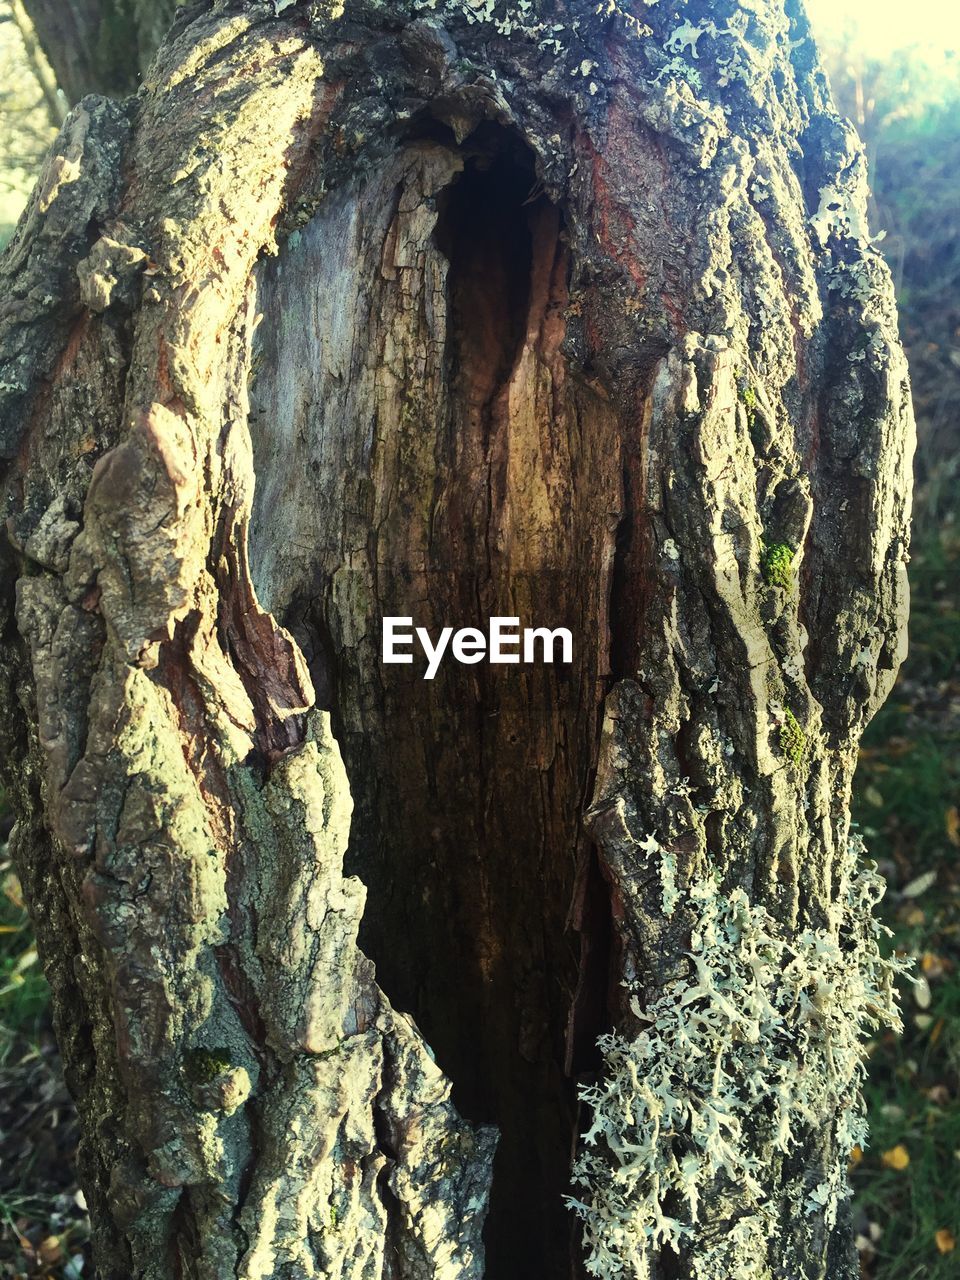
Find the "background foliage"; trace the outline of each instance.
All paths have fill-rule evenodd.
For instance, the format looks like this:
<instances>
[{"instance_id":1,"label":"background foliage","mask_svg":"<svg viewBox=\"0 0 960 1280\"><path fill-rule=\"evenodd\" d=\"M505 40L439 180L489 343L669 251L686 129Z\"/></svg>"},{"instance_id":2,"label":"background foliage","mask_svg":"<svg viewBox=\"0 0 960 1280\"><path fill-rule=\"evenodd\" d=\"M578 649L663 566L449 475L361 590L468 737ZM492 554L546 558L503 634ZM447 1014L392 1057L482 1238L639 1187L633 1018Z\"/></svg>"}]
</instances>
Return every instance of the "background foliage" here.
<instances>
[{"instance_id":1,"label":"background foliage","mask_svg":"<svg viewBox=\"0 0 960 1280\"><path fill-rule=\"evenodd\" d=\"M0 4L0 247L8 240L44 154L65 114L66 102L58 92L51 72L40 50L19 0L3 0Z\"/></svg>"}]
</instances>

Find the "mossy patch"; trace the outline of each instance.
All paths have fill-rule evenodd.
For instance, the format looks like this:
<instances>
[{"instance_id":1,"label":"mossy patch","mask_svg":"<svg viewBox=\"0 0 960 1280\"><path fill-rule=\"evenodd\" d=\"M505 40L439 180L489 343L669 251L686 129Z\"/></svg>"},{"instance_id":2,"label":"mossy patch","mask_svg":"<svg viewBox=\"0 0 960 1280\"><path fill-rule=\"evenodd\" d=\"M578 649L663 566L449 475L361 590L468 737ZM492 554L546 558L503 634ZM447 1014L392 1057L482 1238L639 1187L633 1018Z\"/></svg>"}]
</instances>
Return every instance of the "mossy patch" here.
<instances>
[{"instance_id":1,"label":"mossy patch","mask_svg":"<svg viewBox=\"0 0 960 1280\"><path fill-rule=\"evenodd\" d=\"M793 563L795 552L787 543L774 543L769 545L763 544L761 552L761 571L765 582L770 586L788 590L792 587L794 582Z\"/></svg>"},{"instance_id":2,"label":"mossy patch","mask_svg":"<svg viewBox=\"0 0 960 1280\"><path fill-rule=\"evenodd\" d=\"M805 759L807 748L807 741L805 732L793 713L787 709L779 729L779 742L782 751L795 766L800 767Z\"/></svg>"},{"instance_id":3,"label":"mossy patch","mask_svg":"<svg viewBox=\"0 0 960 1280\"><path fill-rule=\"evenodd\" d=\"M199 1048L187 1051L184 1058L184 1071L190 1081L196 1084L204 1084L212 1082L225 1072L231 1070L232 1066L228 1050L224 1048L213 1049Z\"/></svg>"}]
</instances>

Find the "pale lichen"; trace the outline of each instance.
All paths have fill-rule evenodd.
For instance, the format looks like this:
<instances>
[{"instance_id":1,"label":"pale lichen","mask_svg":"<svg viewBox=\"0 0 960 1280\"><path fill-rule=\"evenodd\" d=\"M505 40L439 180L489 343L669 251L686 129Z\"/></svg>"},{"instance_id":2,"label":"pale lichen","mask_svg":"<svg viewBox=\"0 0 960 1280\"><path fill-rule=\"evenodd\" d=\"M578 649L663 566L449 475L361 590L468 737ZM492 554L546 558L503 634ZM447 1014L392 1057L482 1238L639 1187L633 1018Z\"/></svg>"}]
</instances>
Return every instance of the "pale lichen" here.
<instances>
[{"instance_id":1,"label":"pale lichen","mask_svg":"<svg viewBox=\"0 0 960 1280\"><path fill-rule=\"evenodd\" d=\"M830 1229L848 1192L846 1170L850 1152L867 1141L860 1093L864 1069L863 1034L879 1024L899 1025L892 982L902 963L881 956L874 910L884 885L873 869L858 864L859 844L849 843L838 872L838 891L828 926L790 936L762 905L751 902L742 888L726 893L711 876L696 879L672 905L691 919L688 972L668 982L654 1003L645 1009L636 990L631 997L632 1012L645 1026L633 1040L615 1031L600 1038L606 1069L603 1080L580 1091L593 1116L573 1171L573 1184L583 1190L568 1202L583 1220L588 1274L645 1280L660 1249L684 1250L695 1280L757 1280L770 1274L769 1252L778 1237L782 1213L821 1215ZM769 1159L789 1155L826 1132L830 1135L831 1168L785 1174L779 1184L769 1176ZM724 1188L737 1187L737 1213L721 1234L702 1230ZM673 865L663 858L664 897L674 897Z\"/></svg>"},{"instance_id":2,"label":"pale lichen","mask_svg":"<svg viewBox=\"0 0 960 1280\"><path fill-rule=\"evenodd\" d=\"M867 218L866 185L843 184L829 184L821 189L818 210L809 221L821 246L826 246L830 236L851 240L863 246L868 246L875 240L870 234Z\"/></svg>"},{"instance_id":3,"label":"pale lichen","mask_svg":"<svg viewBox=\"0 0 960 1280\"><path fill-rule=\"evenodd\" d=\"M673 916L681 896L677 883L677 862L675 854L667 850L661 850L661 908L665 917L669 918Z\"/></svg>"}]
</instances>

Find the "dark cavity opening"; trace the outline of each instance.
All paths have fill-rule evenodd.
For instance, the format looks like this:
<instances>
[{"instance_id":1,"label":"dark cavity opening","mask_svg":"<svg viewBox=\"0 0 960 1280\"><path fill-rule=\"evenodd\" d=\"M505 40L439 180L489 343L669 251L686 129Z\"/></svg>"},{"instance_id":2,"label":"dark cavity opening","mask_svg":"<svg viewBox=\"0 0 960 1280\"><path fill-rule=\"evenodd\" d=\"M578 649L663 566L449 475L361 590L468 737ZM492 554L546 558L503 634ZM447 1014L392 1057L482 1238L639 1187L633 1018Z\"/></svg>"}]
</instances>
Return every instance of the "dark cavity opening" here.
<instances>
[{"instance_id":1,"label":"dark cavity opening","mask_svg":"<svg viewBox=\"0 0 960 1280\"><path fill-rule=\"evenodd\" d=\"M489 439L489 417L495 397L508 380L526 335L530 297L534 231L551 206L540 193L529 152L515 144L509 151L497 146L497 132L486 132L475 139L462 176L437 196L438 219L434 241L449 263L447 298L452 322L448 342L449 368L468 404L484 415Z\"/></svg>"},{"instance_id":2,"label":"dark cavity opening","mask_svg":"<svg viewBox=\"0 0 960 1280\"><path fill-rule=\"evenodd\" d=\"M412 1015L452 1083L455 1104L469 1120L496 1123L501 1135L485 1239L489 1280L580 1275L576 1222L563 1203L578 1126L577 1079L600 1070L595 1037L607 1028L613 948L609 891L580 824L596 762L600 705L611 673L607 610L622 486L619 431L613 409L574 376L563 353L570 263L561 213L542 193L529 149L502 129L484 125L459 149L438 129L409 143L375 180L326 205L279 266L265 266L260 299L266 348L253 398L258 489L250 542L260 597L294 629L335 722L355 803L347 871L362 878L369 894L359 940L393 1006ZM574 661L566 665L462 665L449 656L429 682L417 647L413 666L383 666L380 623L388 615L409 616L435 639L443 626L487 628L490 616L519 617L521 627L568 627L574 638Z\"/></svg>"}]
</instances>

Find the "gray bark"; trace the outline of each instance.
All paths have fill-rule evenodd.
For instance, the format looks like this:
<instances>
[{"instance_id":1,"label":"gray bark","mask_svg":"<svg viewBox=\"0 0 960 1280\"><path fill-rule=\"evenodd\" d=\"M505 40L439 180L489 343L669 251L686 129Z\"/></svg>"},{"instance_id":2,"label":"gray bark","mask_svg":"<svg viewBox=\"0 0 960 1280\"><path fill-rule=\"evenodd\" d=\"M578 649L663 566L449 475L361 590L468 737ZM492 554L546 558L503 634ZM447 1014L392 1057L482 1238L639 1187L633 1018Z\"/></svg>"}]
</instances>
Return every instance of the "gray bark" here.
<instances>
[{"instance_id":1,"label":"gray bark","mask_svg":"<svg viewBox=\"0 0 960 1280\"><path fill-rule=\"evenodd\" d=\"M834 115L802 11L770 2L678 22L670 13L451 4L439 7L218 4L180 20L133 104L86 99L70 115L2 267L0 438L8 528L2 734L18 818L13 841L54 995L59 1038L84 1129L80 1174L92 1208L101 1277L608 1275L709 1280L855 1276L844 1189L846 1156L859 1135L860 1033L893 1009L871 919L877 887L849 843L849 792L860 732L891 687L903 649L912 416L888 273L866 232L864 163L852 131ZM379 662L380 618L394 613L435 629L504 614L575 633L571 667L444 667L434 682Z\"/></svg>"}]
</instances>

